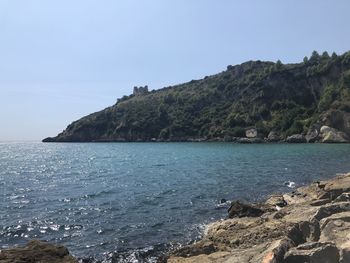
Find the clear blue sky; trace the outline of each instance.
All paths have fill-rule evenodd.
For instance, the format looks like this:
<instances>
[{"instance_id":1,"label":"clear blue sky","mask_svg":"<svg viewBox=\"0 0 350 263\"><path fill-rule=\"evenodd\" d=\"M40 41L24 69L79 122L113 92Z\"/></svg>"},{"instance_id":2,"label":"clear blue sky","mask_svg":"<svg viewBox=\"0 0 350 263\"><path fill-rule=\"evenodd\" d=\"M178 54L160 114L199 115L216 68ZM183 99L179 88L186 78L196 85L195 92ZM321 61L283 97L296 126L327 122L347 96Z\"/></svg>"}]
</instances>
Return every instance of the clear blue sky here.
<instances>
[{"instance_id":1,"label":"clear blue sky","mask_svg":"<svg viewBox=\"0 0 350 263\"><path fill-rule=\"evenodd\" d=\"M305 55L310 55L313 50L342 53L350 49L350 0L344 0L239 0L172 0L127 1L109 0L61 0L57 1L35 0L0 0L0 140L39 140L48 136L53 136L64 129L70 122L88 114L114 104L117 98L131 93L134 85L148 85L152 90L202 77L224 70L228 64L236 64L255 59L275 61L280 58L284 63L301 61Z\"/></svg>"}]
</instances>

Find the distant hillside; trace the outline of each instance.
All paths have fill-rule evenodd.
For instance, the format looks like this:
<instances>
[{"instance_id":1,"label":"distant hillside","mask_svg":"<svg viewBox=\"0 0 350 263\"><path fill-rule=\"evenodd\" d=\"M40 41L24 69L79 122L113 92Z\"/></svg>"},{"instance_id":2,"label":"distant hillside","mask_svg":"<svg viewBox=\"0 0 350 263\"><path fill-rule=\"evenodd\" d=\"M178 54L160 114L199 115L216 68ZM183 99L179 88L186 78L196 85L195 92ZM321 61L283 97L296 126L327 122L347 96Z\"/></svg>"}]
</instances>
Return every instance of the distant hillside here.
<instances>
[{"instance_id":1,"label":"distant hillside","mask_svg":"<svg viewBox=\"0 0 350 263\"><path fill-rule=\"evenodd\" d=\"M312 132L313 128L328 125L350 135L350 51L338 57L334 52L330 57L326 51L321 55L314 51L312 56L297 64L287 64L257 61L251 61L235 66L228 66L227 70L215 75L207 76L202 79L154 91L148 91L148 87L134 88L134 94L119 99L116 104L101 111L91 114L72 123L61 133L55 137L43 139L47 142L80 142L103 141L149 141L153 140L168 141L197 140L230 140L236 137L246 137L245 130L253 127L258 133L258 137L267 137L271 131L282 138L295 134L306 134Z\"/></svg>"}]
</instances>

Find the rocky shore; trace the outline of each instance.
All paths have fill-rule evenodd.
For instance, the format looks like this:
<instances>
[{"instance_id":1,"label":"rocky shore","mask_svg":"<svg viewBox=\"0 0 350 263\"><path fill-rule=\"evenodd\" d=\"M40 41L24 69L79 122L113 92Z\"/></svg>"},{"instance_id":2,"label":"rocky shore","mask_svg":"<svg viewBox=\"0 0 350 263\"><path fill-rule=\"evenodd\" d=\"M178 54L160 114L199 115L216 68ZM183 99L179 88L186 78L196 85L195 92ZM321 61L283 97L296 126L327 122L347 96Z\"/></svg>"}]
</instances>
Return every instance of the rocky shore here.
<instances>
[{"instance_id":1,"label":"rocky shore","mask_svg":"<svg viewBox=\"0 0 350 263\"><path fill-rule=\"evenodd\" d=\"M240 143L349 143L350 141L348 134L335 128L329 126L323 125L315 125L314 127L310 128L307 134L294 134L286 137L281 135L274 131L270 131L266 138L261 133L260 135L256 128L250 128L245 130L245 137L234 137L226 136L223 138L218 137L218 138L178 138L174 141L205 142L210 142L212 141ZM165 140L155 139L153 140L156 141L162 142Z\"/></svg>"},{"instance_id":2,"label":"rocky shore","mask_svg":"<svg viewBox=\"0 0 350 263\"><path fill-rule=\"evenodd\" d=\"M232 202L228 212L228 218L214 223L210 224L203 239L190 245L181 248L173 252L166 258L161 259L160 262L179 263L204 263L208 262L221 263L350 263L350 173L340 175L328 181L319 181L297 189L291 193L271 195L265 202L253 204L236 201ZM0 252L0 263L76 263L79 261L73 258L65 247L51 244L40 241L31 241L24 247L8 249Z\"/></svg>"},{"instance_id":3,"label":"rocky shore","mask_svg":"<svg viewBox=\"0 0 350 263\"><path fill-rule=\"evenodd\" d=\"M168 259L169 263L213 262L218 263L302 263L306 262L315 263L350 263L350 173L341 175L333 179L314 183L309 186L299 188L291 193L280 195L273 195L264 202L259 204L249 204L236 201L232 203L228 211L229 218L209 225L207 232L203 239L191 245L182 248L172 254Z\"/></svg>"},{"instance_id":4,"label":"rocky shore","mask_svg":"<svg viewBox=\"0 0 350 263\"><path fill-rule=\"evenodd\" d=\"M25 247L21 247L4 250L0 251L0 262L3 263L78 263L78 261L70 255L68 249L63 246L50 244L46 242L35 240L28 243Z\"/></svg>"},{"instance_id":5,"label":"rocky shore","mask_svg":"<svg viewBox=\"0 0 350 263\"><path fill-rule=\"evenodd\" d=\"M222 137L176 137L169 139L154 138L146 139L138 139L128 140L124 138L110 139L86 140L76 141L81 142L226 142L247 144L251 143L255 144L256 143L350 143L350 137L347 133L332 127L324 125L315 125L305 134L293 134L289 136L281 135L274 131L270 131L266 137L262 134L260 134L256 128L249 128L245 130L245 136L241 137L226 136ZM64 139L58 140L50 138L46 138L42 142L74 142L75 140Z\"/></svg>"}]
</instances>

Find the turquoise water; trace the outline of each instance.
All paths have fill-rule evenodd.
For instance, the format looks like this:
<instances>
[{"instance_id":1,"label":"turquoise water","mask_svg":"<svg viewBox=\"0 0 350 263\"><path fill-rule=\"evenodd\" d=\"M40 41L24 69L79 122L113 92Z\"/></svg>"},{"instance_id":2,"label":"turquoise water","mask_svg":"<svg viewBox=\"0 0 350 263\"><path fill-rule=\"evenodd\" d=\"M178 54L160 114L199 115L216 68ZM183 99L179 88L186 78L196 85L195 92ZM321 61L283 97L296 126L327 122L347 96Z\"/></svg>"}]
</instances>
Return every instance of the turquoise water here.
<instances>
[{"instance_id":1,"label":"turquoise water","mask_svg":"<svg viewBox=\"0 0 350 263\"><path fill-rule=\"evenodd\" d=\"M252 201L258 200L273 192L290 191L285 182L294 181L297 187L315 180L328 178L337 173L350 171L350 145L304 144L300 145L278 144L261 144L249 145L221 143L87 143L87 144L0 143L0 247L4 248L15 245L24 244L27 240L35 238L66 245L76 257L84 257L91 256L111 262L152 262L163 251L198 238L201 234L205 224L226 216L226 206L217 204L223 198L228 200L241 199Z\"/></svg>"}]
</instances>

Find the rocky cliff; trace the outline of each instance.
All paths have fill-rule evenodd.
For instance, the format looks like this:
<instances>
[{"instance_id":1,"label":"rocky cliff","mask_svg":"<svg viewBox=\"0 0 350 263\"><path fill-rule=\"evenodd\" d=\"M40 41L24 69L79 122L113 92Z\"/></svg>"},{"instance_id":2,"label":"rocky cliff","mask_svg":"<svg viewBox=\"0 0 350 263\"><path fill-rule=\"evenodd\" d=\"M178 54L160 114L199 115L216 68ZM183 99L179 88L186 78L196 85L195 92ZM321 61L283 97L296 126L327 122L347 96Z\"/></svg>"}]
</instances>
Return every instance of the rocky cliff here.
<instances>
[{"instance_id":1,"label":"rocky cliff","mask_svg":"<svg viewBox=\"0 0 350 263\"><path fill-rule=\"evenodd\" d=\"M233 202L229 210L229 218L210 225L204 238L200 241L180 249L169 258L168 263L192 263L196 262L229 263L344 263L350 262L350 174L345 174L328 181L316 182L309 186L299 188L288 194L271 196L268 200L260 204L247 204L239 202Z\"/></svg>"},{"instance_id":2,"label":"rocky cliff","mask_svg":"<svg viewBox=\"0 0 350 263\"><path fill-rule=\"evenodd\" d=\"M228 66L226 70L218 74L206 77L200 80L193 80L187 83L157 90L148 91L148 86L134 89L134 94L119 99L116 104L101 111L91 114L72 123L61 133L55 137L45 138L44 142L60 142L125 141L192 141L213 140L240 141L236 138L243 138L242 142L258 142L264 138L268 141L284 140L288 137L297 134L305 136L305 142L323 141L323 136L319 137L321 126L325 125L331 127L335 133L342 132L346 141L350 135L350 51L340 56L334 54L330 56L326 52L320 55L315 51L310 58L305 58L304 62L296 64L287 64L257 61L251 61L235 66ZM338 134L325 142L336 141ZM291 138L289 142L297 141Z\"/></svg>"}]
</instances>

